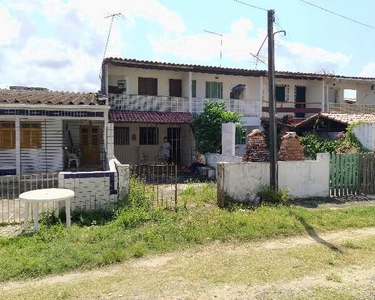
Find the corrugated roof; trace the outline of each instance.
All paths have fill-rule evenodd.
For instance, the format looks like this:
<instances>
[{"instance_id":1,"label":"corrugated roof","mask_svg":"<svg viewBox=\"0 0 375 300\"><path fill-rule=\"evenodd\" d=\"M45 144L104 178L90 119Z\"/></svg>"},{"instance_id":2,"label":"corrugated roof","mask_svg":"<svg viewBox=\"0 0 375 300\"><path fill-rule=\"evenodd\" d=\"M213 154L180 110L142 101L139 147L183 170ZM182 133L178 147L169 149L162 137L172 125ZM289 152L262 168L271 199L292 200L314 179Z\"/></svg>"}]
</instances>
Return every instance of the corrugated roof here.
<instances>
[{"instance_id":1,"label":"corrugated roof","mask_svg":"<svg viewBox=\"0 0 375 300\"><path fill-rule=\"evenodd\" d=\"M26 89L0 89L0 104L4 103L11 104L36 104L59 105L94 105L103 104L98 102L98 95L95 93L85 93L65 92L61 92L45 90L40 90L34 89L30 90Z\"/></svg>"},{"instance_id":2,"label":"corrugated roof","mask_svg":"<svg viewBox=\"0 0 375 300\"><path fill-rule=\"evenodd\" d=\"M109 113L109 121L115 123L119 122L124 123L142 123L175 124L188 124L192 122L192 116L190 113L172 112L161 112L139 111L112 110Z\"/></svg>"},{"instance_id":3,"label":"corrugated roof","mask_svg":"<svg viewBox=\"0 0 375 300\"><path fill-rule=\"evenodd\" d=\"M231 68L191 64L187 64L164 62L152 61L113 57L108 57L103 60L103 64L109 64L117 66L121 66L139 68L160 69L176 71L187 71L205 73L209 73L231 75L263 77L267 76L267 71L263 70L258 70L238 68ZM289 78L314 79L321 80L325 78L359 79L366 80L375 80L375 78L369 77L362 77L348 76L325 74L302 72L276 71L276 77L283 78Z\"/></svg>"},{"instance_id":4,"label":"corrugated roof","mask_svg":"<svg viewBox=\"0 0 375 300\"><path fill-rule=\"evenodd\" d=\"M296 129L300 128L310 123L310 122L314 123L317 118L323 118L340 123L346 125L348 125L355 122L362 121L366 121L368 122L375 123L375 115L373 114L348 114L326 113L320 113L314 115L295 125Z\"/></svg>"}]
</instances>

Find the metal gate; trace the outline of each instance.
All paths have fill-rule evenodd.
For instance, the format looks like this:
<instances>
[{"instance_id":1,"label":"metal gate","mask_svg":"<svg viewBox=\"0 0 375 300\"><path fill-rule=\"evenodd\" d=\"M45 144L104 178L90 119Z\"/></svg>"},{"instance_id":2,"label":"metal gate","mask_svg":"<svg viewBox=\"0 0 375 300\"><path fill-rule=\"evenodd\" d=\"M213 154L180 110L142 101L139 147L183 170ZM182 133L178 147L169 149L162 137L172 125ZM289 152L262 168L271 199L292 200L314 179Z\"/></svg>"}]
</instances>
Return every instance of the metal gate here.
<instances>
[{"instance_id":1,"label":"metal gate","mask_svg":"<svg viewBox=\"0 0 375 300\"><path fill-rule=\"evenodd\" d=\"M41 174L17 175L0 176L0 223L15 223L23 221L24 204L19 201L19 195L24 192L44 188L58 188L58 173L43 173ZM44 203L39 207L42 212L50 209L54 209L54 205L49 203ZM28 213L30 217L32 214Z\"/></svg>"},{"instance_id":2,"label":"metal gate","mask_svg":"<svg viewBox=\"0 0 375 300\"><path fill-rule=\"evenodd\" d=\"M153 164L148 165L132 166L131 171L130 194L135 195L140 194L143 199L150 202L153 208L161 208L177 210L178 209L179 179L179 174L177 165ZM132 193L131 189L136 192Z\"/></svg>"},{"instance_id":3,"label":"metal gate","mask_svg":"<svg viewBox=\"0 0 375 300\"><path fill-rule=\"evenodd\" d=\"M372 153L354 154L331 154L330 165L330 196L341 196L365 194L366 195L375 195L375 153L371 152Z\"/></svg>"}]
</instances>

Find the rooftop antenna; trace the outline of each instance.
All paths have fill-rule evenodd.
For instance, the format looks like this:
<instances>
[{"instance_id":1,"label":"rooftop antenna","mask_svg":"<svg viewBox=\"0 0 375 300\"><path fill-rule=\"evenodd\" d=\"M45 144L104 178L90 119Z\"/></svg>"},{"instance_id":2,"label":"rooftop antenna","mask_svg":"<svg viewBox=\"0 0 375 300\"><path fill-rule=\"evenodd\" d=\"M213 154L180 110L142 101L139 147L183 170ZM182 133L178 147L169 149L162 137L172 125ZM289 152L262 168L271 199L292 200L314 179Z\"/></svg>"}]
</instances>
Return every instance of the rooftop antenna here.
<instances>
[{"instance_id":1,"label":"rooftop antenna","mask_svg":"<svg viewBox=\"0 0 375 300\"><path fill-rule=\"evenodd\" d=\"M126 19L122 13L114 13L104 17L107 18L111 18L111 20L108 34L104 51L103 56L102 62L104 60L108 46L111 33L113 23L114 19ZM102 70L100 70L99 77L101 80L101 74Z\"/></svg>"},{"instance_id":2,"label":"rooftop antenna","mask_svg":"<svg viewBox=\"0 0 375 300\"><path fill-rule=\"evenodd\" d=\"M223 40L223 34L221 34L216 32L205 30L203 31L206 32L210 34L217 35L215 36L220 36L221 38L220 53L220 68L222 65L222 56Z\"/></svg>"}]
</instances>

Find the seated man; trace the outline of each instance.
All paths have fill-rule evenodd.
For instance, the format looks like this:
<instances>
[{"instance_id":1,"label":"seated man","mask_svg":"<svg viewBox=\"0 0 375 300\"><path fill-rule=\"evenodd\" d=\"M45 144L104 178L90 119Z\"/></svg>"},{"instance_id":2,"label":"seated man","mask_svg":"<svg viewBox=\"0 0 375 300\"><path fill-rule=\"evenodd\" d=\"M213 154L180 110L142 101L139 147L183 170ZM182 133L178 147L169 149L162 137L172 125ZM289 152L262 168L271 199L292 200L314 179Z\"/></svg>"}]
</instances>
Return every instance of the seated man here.
<instances>
[{"instance_id":1,"label":"seated man","mask_svg":"<svg viewBox=\"0 0 375 300\"><path fill-rule=\"evenodd\" d=\"M198 170L198 168L206 165L206 159L204 155L203 155L199 149L197 149L196 152L195 161L191 164L190 169L189 167L191 173L195 174Z\"/></svg>"}]
</instances>

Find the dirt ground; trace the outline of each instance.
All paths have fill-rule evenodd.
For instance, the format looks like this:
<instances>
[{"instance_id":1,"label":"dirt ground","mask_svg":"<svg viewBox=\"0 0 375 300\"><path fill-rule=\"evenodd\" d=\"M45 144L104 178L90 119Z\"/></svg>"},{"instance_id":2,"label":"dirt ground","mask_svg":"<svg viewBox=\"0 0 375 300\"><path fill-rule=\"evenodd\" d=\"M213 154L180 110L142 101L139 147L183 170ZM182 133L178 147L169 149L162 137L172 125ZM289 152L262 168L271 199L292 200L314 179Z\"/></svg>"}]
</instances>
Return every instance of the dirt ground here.
<instances>
[{"instance_id":1,"label":"dirt ground","mask_svg":"<svg viewBox=\"0 0 375 300\"><path fill-rule=\"evenodd\" d=\"M205 246L193 247L187 250L137 259L87 272L79 272L33 280L0 284L0 299L310 299L375 299L375 228L366 228L362 229L338 231L312 236L306 236L245 243L215 243Z\"/></svg>"}]
</instances>

